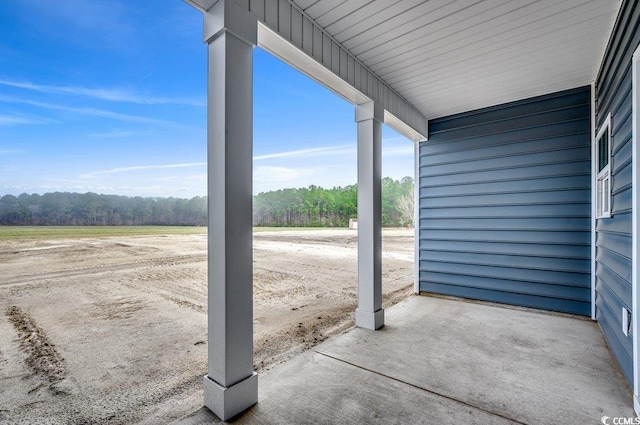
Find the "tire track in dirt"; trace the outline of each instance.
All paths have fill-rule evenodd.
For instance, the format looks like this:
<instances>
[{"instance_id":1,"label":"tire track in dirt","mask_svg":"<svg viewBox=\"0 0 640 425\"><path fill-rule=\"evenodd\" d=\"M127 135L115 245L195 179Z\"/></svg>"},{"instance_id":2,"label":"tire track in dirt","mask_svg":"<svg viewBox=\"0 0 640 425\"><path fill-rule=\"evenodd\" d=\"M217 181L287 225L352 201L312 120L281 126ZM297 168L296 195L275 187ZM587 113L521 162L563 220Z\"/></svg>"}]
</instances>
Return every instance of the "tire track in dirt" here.
<instances>
[{"instance_id":1,"label":"tire track in dirt","mask_svg":"<svg viewBox=\"0 0 640 425\"><path fill-rule=\"evenodd\" d=\"M17 331L20 349L27 355L25 362L34 375L45 381L40 386L47 386L52 392L56 393L60 392L56 385L65 379L66 373L65 360L62 356L56 349L55 345L49 338L41 327L36 323L35 319L25 312L18 306L11 306L6 309L6 314L9 320ZM32 391L37 391L40 387L33 388Z\"/></svg>"},{"instance_id":2,"label":"tire track in dirt","mask_svg":"<svg viewBox=\"0 0 640 425\"><path fill-rule=\"evenodd\" d=\"M102 266L91 266L72 268L64 270L44 273L33 273L28 276L18 276L12 279L4 279L0 284L0 289L24 286L35 283L41 283L42 280L53 280L63 278L77 277L85 275L91 275L100 273L128 271L141 268L150 268L167 267L207 261L207 254L203 255L190 255L163 257L128 262L118 263Z\"/></svg>"},{"instance_id":3,"label":"tire track in dirt","mask_svg":"<svg viewBox=\"0 0 640 425\"><path fill-rule=\"evenodd\" d=\"M288 326L277 331L254 340L254 369L259 372L263 370L267 370L278 364L285 362L300 353L314 347L330 337L344 332L355 326L354 313L357 306L357 301L345 301L343 305L329 313L319 314L315 320L311 320L307 317L302 321ZM414 286L411 284L386 294L383 297L383 307L387 308L411 296ZM411 274L402 277L413 276Z\"/></svg>"}]
</instances>

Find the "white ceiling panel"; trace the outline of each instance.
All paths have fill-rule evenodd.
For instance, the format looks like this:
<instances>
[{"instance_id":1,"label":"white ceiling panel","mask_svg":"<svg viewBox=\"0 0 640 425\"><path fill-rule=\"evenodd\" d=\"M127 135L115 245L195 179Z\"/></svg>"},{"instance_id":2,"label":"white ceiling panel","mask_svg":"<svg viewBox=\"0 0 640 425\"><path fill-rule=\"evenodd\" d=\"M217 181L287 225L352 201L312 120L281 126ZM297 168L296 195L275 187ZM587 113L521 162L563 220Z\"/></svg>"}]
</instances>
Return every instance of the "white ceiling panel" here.
<instances>
[{"instance_id":1,"label":"white ceiling panel","mask_svg":"<svg viewBox=\"0 0 640 425\"><path fill-rule=\"evenodd\" d=\"M433 118L589 84L594 80L620 5L620 0L431 0L292 0L295 4L360 61L429 118Z\"/></svg>"}]
</instances>

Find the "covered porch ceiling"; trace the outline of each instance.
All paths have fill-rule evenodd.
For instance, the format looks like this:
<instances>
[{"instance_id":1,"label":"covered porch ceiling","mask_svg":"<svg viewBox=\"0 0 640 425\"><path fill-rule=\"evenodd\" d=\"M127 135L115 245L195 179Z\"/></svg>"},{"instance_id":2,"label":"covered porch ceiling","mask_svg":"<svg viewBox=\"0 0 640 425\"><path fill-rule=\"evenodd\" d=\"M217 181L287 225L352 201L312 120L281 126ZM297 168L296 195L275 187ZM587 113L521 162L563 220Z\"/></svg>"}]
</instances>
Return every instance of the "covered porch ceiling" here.
<instances>
[{"instance_id":1,"label":"covered porch ceiling","mask_svg":"<svg viewBox=\"0 0 640 425\"><path fill-rule=\"evenodd\" d=\"M588 84L595 80L621 1L617 0L454 0L293 0L295 4L364 64L430 119Z\"/></svg>"},{"instance_id":2,"label":"covered porch ceiling","mask_svg":"<svg viewBox=\"0 0 640 425\"><path fill-rule=\"evenodd\" d=\"M379 78L383 83L414 107L427 119L431 119L589 84L595 79L622 0L303 0L238 0L239 5L257 15L259 20L274 28L296 28L296 14L285 10L291 6L305 18ZM186 0L203 10L209 10L216 0ZM269 19L269 10L279 10L278 16Z\"/></svg>"}]
</instances>

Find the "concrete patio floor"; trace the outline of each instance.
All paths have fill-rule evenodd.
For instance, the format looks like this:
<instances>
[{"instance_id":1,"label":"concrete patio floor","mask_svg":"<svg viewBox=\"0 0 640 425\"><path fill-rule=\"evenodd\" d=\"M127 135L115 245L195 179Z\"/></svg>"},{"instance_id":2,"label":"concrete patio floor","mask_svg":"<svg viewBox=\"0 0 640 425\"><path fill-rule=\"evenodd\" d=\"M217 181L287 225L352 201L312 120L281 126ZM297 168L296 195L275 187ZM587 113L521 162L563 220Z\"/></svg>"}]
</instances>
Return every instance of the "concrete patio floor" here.
<instances>
[{"instance_id":1,"label":"concrete patio floor","mask_svg":"<svg viewBox=\"0 0 640 425\"><path fill-rule=\"evenodd\" d=\"M634 418L631 389L614 362L596 323L586 318L459 300L422 296L413 296L386 310L385 327L376 332L357 328L329 340L287 362L261 374L259 378L259 403L235 419L236 424L365 424L371 423L476 424L599 424L603 416ZM184 425L216 423L220 422L206 407L174 423Z\"/></svg>"}]
</instances>

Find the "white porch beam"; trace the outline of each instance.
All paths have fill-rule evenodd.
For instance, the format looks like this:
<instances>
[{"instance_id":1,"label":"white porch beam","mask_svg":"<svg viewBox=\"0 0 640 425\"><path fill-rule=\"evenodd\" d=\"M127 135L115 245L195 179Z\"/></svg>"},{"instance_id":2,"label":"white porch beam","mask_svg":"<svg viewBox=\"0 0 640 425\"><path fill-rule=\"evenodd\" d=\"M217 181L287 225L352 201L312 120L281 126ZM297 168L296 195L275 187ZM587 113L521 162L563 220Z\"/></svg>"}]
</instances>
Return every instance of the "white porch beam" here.
<instances>
[{"instance_id":1,"label":"white porch beam","mask_svg":"<svg viewBox=\"0 0 640 425\"><path fill-rule=\"evenodd\" d=\"M253 367L252 230L252 156L253 48L256 42L256 21L253 16L239 8L230 0L220 0L204 14L204 39L208 46L208 110L207 119L208 173L208 373L204 380L204 405L222 419L226 420L242 412L258 401L258 379Z\"/></svg>"},{"instance_id":2,"label":"white porch beam","mask_svg":"<svg viewBox=\"0 0 640 425\"><path fill-rule=\"evenodd\" d=\"M382 307L382 288L381 271L382 267L381 226L381 128L384 117L384 111L381 105L372 102L356 105L355 111L357 126L358 174L358 307L356 311L356 326L373 330L378 329L384 325L384 311Z\"/></svg>"},{"instance_id":3,"label":"white porch beam","mask_svg":"<svg viewBox=\"0 0 640 425\"><path fill-rule=\"evenodd\" d=\"M414 294L420 294L420 142L416 141L414 144Z\"/></svg>"},{"instance_id":4,"label":"white porch beam","mask_svg":"<svg viewBox=\"0 0 640 425\"><path fill-rule=\"evenodd\" d=\"M239 9L251 13L260 25L258 40L258 45L355 104L371 100L381 105L387 113L384 122L413 141L426 140L428 135L427 119L422 113L361 62L347 49L329 34L316 22L290 0L275 0L263 1L237 0L233 2ZM194 7L204 12L217 7L216 0L184 0Z\"/></svg>"}]
</instances>

